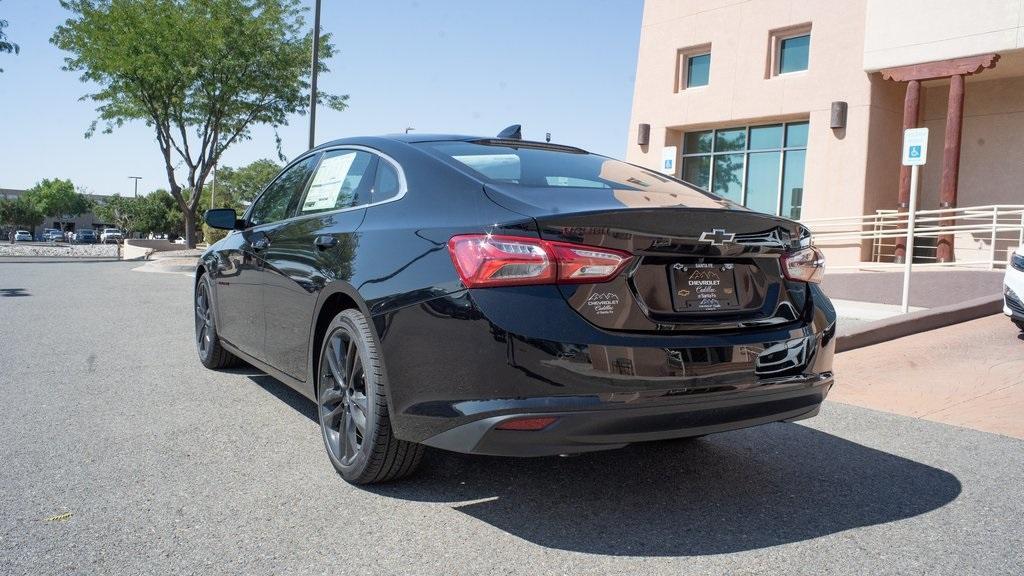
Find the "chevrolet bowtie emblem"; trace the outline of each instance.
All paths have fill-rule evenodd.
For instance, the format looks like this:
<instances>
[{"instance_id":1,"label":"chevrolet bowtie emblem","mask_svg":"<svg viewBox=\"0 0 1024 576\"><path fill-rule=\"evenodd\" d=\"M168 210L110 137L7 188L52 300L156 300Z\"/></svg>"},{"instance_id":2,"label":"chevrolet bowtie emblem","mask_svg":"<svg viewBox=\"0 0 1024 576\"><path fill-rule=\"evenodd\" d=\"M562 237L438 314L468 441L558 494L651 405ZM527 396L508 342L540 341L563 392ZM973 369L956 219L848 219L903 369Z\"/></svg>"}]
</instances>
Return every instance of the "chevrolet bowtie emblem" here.
<instances>
[{"instance_id":1,"label":"chevrolet bowtie emblem","mask_svg":"<svg viewBox=\"0 0 1024 576\"><path fill-rule=\"evenodd\" d=\"M715 246L719 246L723 245L727 242L732 242L736 235L732 233L727 233L722 229L714 229L711 231L706 231L702 233L699 239L700 242L707 242Z\"/></svg>"}]
</instances>

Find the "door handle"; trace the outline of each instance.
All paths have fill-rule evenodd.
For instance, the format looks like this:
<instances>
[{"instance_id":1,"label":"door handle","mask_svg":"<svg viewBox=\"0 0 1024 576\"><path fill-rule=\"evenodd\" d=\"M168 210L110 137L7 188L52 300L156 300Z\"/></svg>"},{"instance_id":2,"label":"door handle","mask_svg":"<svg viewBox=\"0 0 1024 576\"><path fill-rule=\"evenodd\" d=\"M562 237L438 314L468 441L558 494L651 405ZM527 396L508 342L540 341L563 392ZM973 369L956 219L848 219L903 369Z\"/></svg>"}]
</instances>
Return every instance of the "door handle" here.
<instances>
[{"instance_id":1,"label":"door handle","mask_svg":"<svg viewBox=\"0 0 1024 576\"><path fill-rule=\"evenodd\" d=\"M254 251L259 251L267 249L270 245L270 240L268 236L264 234L261 234L253 239L250 245Z\"/></svg>"},{"instance_id":2,"label":"door handle","mask_svg":"<svg viewBox=\"0 0 1024 576\"><path fill-rule=\"evenodd\" d=\"M334 236L328 235L319 235L314 241L314 245L321 250L325 250L333 247L337 244L337 240Z\"/></svg>"}]
</instances>

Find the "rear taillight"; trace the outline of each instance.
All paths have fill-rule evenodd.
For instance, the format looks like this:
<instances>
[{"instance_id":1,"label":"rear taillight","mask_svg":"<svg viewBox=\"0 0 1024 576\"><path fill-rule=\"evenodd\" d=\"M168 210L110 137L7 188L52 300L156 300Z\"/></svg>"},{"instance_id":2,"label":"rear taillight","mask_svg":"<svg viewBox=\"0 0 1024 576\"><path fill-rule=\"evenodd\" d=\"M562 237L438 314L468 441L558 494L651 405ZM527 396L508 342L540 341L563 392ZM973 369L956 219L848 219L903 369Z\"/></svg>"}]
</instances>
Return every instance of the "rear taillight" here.
<instances>
[{"instance_id":1,"label":"rear taillight","mask_svg":"<svg viewBox=\"0 0 1024 576\"><path fill-rule=\"evenodd\" d=\"M821 251L814 247L810 246L791 253L784 254L781 258L782 271L787 279L813 283L820 283L824 274L825 259Z\"/></svg>"},{"instance_id":2,"label":"rear taillight","mask_svg":"<svg viewBox=\"0 0 1024 576\"><path fill-rule=\"evenodd\" d=\"M607 281L615 277L628 263L631 257L628 253L597 247L511 236L483 235L457 235L449 240L448 246L453 262L462 282L470 288L518 285L586 283L595 283Z\"/></svg>"}]
</instances>

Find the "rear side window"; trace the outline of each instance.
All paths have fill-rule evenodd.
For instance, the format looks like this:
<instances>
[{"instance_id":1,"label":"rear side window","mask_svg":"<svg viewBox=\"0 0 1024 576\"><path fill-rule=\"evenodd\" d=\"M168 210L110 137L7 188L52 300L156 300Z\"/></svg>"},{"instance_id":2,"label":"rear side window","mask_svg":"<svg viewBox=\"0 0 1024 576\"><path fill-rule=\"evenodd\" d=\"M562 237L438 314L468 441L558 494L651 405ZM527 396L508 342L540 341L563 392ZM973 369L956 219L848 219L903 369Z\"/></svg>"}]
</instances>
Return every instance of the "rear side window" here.
<instances>
[{"instance_id":1,"label":"rear side window","mask_svg":"<svg viewBox=\"0 0 1024 576\"><path fill-rule=\"evenodd\" d=\"M375 180L372 191L372 197L371 202L376 203L392 199L398 196L400 192L400 181L396 171L388 161L379 160Z\"/></svg>"},{"instance_id":2,"label":"rear side window","mask_svg":"<svg viewBox=\"0 0 1024 576\"><path fill-rule=\"evenodd\" d=\"M294 209L317 160L317 155L313 155L290 167L277 178L264 192L255 203L250 213L249 219L252 226L270 223L290 217Z\"/></svg>"},{"instance_id":3,"label":"rear side window","mask_svg":"<svg viewBox=\"0 0 1024 576\"><path fill-rule=\"evenodd\" d=\"M307 214L353 207L366 202L366 191L369 187L369 179L372 175L376 156L368 152L342 149L325 153L316 170L308 190L300 208L300 213Z\"/></svg>"}]
</instances>

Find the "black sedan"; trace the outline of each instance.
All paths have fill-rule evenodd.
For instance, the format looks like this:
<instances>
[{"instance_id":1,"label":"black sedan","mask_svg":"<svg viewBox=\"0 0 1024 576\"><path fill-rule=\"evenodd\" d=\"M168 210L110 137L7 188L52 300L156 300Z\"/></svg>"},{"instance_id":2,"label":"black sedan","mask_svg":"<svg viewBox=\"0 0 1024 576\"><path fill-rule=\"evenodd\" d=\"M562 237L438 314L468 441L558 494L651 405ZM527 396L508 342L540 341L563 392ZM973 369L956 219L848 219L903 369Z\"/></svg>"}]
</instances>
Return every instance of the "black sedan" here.
<instances>
[{"instance_id":1,"label":"black sedan","mask_svg":"<svg viewBox=\"0 0 1024 576\"><path fill-rule=\"evenodd\" d=\"M290 163L240 217L230 208L207 211L208 225L233 231L203 253L195 279L196 338L201 362L209 368L227 367L241 358L316 401L330 463L351 483L370 483L402 477L415 469L426 446L473 454L541 456L617 448L635 442L688 437L815 415L831 384L836 313L818 285L824 264L806 229L793 221L756 213L661 174L572 147L524 140L505 132L497 138L444 135L410 135L343 139L314 148Z\"/></svg>"}]
</instances>

